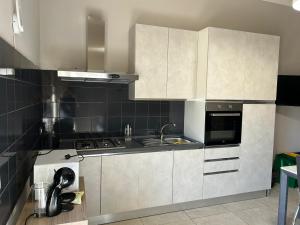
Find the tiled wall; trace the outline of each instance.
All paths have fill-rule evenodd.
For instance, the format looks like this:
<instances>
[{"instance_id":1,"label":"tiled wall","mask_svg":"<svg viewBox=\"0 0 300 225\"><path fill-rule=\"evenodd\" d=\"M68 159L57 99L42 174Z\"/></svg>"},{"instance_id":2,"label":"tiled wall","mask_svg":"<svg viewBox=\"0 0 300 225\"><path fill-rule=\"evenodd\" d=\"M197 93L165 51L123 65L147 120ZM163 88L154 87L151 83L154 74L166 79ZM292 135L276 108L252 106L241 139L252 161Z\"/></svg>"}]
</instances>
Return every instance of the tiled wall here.
<instances>
[{"instance_id":1,"label":"tiled wall","mask_svg":"<svg viewBox=\"0 0 300 225\"><path fill-rule=\"evenodd\" d=\"M35 158L32 150L38 145L42 108L41 101L40 75L38 71L30 70L18 70L15 75L4 76L0 73L0 177L1 181L0 196L0 225L5 224L20 194L24 187L26 181L30 175Z\"/></svg>"},{"instance_id":2,"label":"tiled wall","mask_svg":"<svg viewBox=\"0 0 300 225\"><path fill-rule=\"evenodd\" d=\"M90 133L97 133L107 135L118 136L123 135L123 131L126 124L132 125L134 135L141 135L156 134L162 125L168 122L173 122L177 124L175 129L169 131L174 134L183 134L184 102L152 101L132 101L128 100L128 85L95 83L69 82L63 82L58 79L55 72L44 71L43 78L43 119L46 125L46 130L51 131L52 129L61 136L66 136L75 132Z\"/></svg>"}]
</instances>

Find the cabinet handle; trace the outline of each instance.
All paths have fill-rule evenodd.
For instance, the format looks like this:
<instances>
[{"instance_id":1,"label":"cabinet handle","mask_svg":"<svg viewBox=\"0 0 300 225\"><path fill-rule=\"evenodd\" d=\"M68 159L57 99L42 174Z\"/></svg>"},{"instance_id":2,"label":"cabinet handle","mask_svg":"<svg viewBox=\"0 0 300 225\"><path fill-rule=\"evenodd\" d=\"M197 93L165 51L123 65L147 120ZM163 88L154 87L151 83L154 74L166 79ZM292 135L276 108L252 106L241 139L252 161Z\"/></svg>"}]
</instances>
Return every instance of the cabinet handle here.
<instances>
[{"instance_id":1,"label":"cabinet handle","mask_svg":"<svg viewBox=\"0 0 300 225\"><path fill-rule=\"evenodd\" d=\"M208 159L203 162L209 162L222 161L233 160L237 160L240 158L238 157L229 157L231 158L226 158L212 159Z\"/></svg>"},{"instance_id":2,"label":"cabinet handle","mask_svg":"<svg viewBox=\"0 0 300 225\"><path fill-rule=\"evenodd\" d=\"M204 176L213 175L219 174L232 173L238 172L240 170L230 170L226 171L220 171L216 172L204 173Z\"/></svg>"},{"instance_id":3,"label":"cabinet handle","mask_svg":"<svg viewBox=\"0 0 300 225\"><path fill-rule=\"evenodd\" d=\"M241 116L241 114L239 113L210 113L209 115L213 117L230 117Z\"/></svg>"}]
</instances>

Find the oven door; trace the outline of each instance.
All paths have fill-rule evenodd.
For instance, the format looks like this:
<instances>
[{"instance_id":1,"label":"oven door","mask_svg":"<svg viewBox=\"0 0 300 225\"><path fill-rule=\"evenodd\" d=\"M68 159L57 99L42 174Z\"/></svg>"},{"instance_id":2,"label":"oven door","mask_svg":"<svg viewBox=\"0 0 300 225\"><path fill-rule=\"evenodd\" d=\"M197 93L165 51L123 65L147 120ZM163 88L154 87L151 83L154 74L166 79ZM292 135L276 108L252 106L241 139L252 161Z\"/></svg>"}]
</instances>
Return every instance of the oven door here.
<instances>
[{"instance_id":1,"label":"oven door","mask_svg":"<svg viewBox=\"0 0 300 225\"><path fill-rule=\"evenodd\" d=\"M237 145L241 143L242 118L242 112L238 111L221 111L223 112L217 111L206 111L205 136L205 146L226 145Z\"/></svg>"}]
</instances>

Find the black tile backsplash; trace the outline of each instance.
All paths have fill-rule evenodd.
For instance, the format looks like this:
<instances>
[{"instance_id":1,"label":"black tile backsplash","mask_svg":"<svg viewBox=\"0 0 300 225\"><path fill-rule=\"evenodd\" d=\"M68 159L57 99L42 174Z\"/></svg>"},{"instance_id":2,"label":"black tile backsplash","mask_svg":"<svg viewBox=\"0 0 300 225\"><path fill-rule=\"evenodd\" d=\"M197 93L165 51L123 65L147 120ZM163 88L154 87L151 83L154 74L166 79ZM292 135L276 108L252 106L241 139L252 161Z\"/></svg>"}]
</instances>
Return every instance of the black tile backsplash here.
<instances>
[{"instance_id":1,"label":"black tile backsplash","mask_svg":"<svg viewBox=\"0 0 300 225\"><path fill-rule=\"evenodd\" d=\"M35 161L34 152L40 148L40 129L43 121L46 140L58 144L57 139L53 140L47 137L50 133L62 138L67 137L81 137L83 133L97 133L97 136L122 136L126 124L130 124L133 129L133 135L149 135L158 134L160 128L164 123L173 122L178 126L169 130L170 134L183 134L184 103L172 101L129 101L128 96L128 85L116 84L69 82L64 82L59 79L55 71L22 70L16 70L16 74L8 76L0 74L0 177L1 181L0 196L0 225L5 224L31 172Z\"/></svg>"},{"instance_id":2,"label":"black tile backsplash","mask_svg":"<svg viewBox=\"0 0 300 225\"><path fill-rule=\"evenodd\" d=\"M35 70L16 70L15 75L4 75L0 74L0 177L1 181L0 196L0 225L5 224L20 194L24 187L26 181L31 173L35 159L33 150L38 147L39 133L42 118L41 79L39 71Z\"/></svg>"},{"instance_id":3,"label":"black tile backsplash","mask_svg":"<svg viewBox=\"0 0 300 225\"><path fill-rule=\"evenodd\" d=\"M57 76L55 71L43 71L42 91L43 93L43 121L48 132L55 130L56 134L62 137L74 133L82 132L99 133L105 135L118 136L122 136L125 125L128 124L132 125L134 135L148 135L157 134L161 126L168 122L173 122L177 124L176 128L172 128L169 132L173 134L183 134L184 102L168 101L130 101L128 98L128 85L120 84L94 83L72 82L61 81Z\"/></svg>"}]
</instances>

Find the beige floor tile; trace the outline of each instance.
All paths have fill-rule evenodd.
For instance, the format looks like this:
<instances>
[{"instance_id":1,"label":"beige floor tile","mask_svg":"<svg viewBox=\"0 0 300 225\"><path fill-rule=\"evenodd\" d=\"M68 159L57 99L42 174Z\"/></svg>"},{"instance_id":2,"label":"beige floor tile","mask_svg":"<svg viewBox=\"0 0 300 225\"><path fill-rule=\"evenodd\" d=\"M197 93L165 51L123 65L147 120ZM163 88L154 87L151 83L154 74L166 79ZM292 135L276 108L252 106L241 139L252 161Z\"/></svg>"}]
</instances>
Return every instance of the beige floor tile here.
<instances>
[{"instance_id":1,"label":"beige floor tile","mask_svg":"<svg viewBox=\"0 0 300 225\"><path fill-rule=\"evenodd\" d=\"M276 225L277 223L277 213L267 207L261 207L263 208L258 208L250 209L239 211L234 212L234 214L241 218L244 221L249 225Z\"/></svg>"},{"instance_id":2,"label":"beige floor tile","mask_svg":"<svg viewBox=\"0 0 300 225\"><path fill-rule=\"evenodd\" d=\"M135 219L131 220L129 220L118 222L108 224L110 225L143 225L142 221L139 219Z\"/></svg>"},{"instance_id":3,"label":"beige floor tile","mask_svg":"<svg viewBox=\"0 0 300 225\"><path fill-rule=\"evenodd\" d=\"M221 205L215 205L217 206L213 206L207 207L199 208L188 210L186 210L187 215L191 218L196 218L208 216L220 214L229 212Z\"/></svg>"},{"instance_id":4,"label":"beige floor tile","mask_svg":"<svg viewBox=\"0 0 300 225\"><path fill-rule=\"evenodd\" d=\"M174 224L179 225L180 223L184 224L184 222L190 221L190 218L182 211L178 212L169 213L158 215L153 216L145 217L141 219L144 225L155 225L170 224Z\"/></svg>"},{"instance_id":5,"label":"beige floor tile","mask_svg":"<svg viewBox=\"0 0 300 225\"><path fill-rule=\"evenodd\" d=\"M215 215L199 218L193 219L196 224L199 225L247 225L247 223L246 223L232 213L226 213L222 214Z\"/></svg>"},{"instance_id":6,"label":"beige floor tile","mask_svg":"<svg viewBox=\"0 0 300 225\"><path fill-rule=\"evenodd\" d=\"M228 210L233 212L241 210L249 209L254 208L264 207L264 205L256 199L252 199L254 200L250 200L235 202L221 205Z\"/></svg>"}]
</instances>

